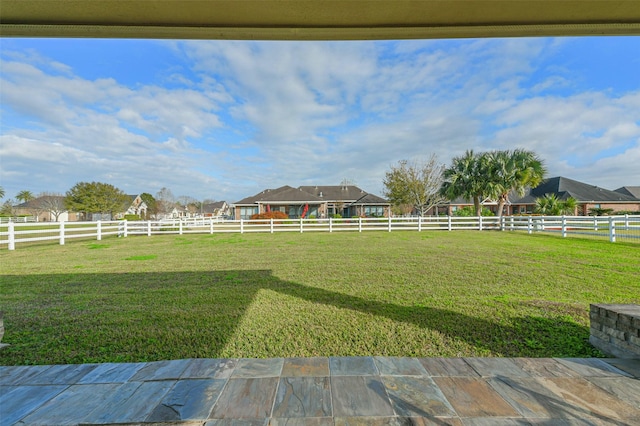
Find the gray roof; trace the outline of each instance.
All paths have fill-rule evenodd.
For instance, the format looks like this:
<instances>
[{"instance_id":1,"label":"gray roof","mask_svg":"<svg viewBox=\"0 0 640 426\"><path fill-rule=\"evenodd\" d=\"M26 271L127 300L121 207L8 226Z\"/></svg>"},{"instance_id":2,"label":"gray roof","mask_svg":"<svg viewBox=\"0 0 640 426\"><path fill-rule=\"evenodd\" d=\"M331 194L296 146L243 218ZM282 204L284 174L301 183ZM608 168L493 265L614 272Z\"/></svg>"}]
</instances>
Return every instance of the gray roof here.
<instances>
[{"instance_id":1,"label":"gray roof","mask_svg":"<svg viewBox=\"0 0 640 426\"><path fill-rule=\"evenodd\" d=\"M258 194L246 198L235 203L236 205L265 203L275 203L298 202L305 202L316 203L325 201L323 199L305 191L300 188L296 189L286 185L282 187L274 189L267 189Z\"/></svg>"},{"instance_id":2,"label":"gray roof","mask_svg":"<svg viewBox=\"0 0 640 426\"><path fill-rule=\"evenodd\" d=\"M546 194L555 194L560 200L565 200L571 197L575 199L579 202L633 202L638 200L634 197L581 182L563 177L553 177L545 180L538 186L530 190L528 194L521 198L516 200L512 200L512 204L526 204L535 203L535 199L543 197Z\"/></svg>"},{"instance_id":3,"label":"gray roof","mask_svg":"<svg viewBox=\"0 0 640 426\"><path fill-rule=\"evenodd\" d=\"M622 194L631 196L637 199L640 199L640 186L624 186L615 190L614 191Z\"/></svg>"},{"instance_id":4,"label":"gray roof","mask_svg":"<svg viewBox=\"0 0 640 426\"><path fill-rule=\"evenodd\" d=\"M215 211L221 209L225 206L226 202L227 201L216 201L218 202L209 203L202 205L202 209L204 213L215 213Z\"/></svg>"},{"instance_id":5,"label":"gray roof","mask_svg":"<svg viewBox=\"0 0 640 426\"><path fill-rule=\"evenodd\" d=\"M331 202L333 201L354 202L362 197L362 196L367 194L365 191L358 187L353 185L337 185L333 186L301 186L300 189L321 198L322 200Z\"/></svg>"},{"instance_id":6,"label":"gray roof","mask_svg":"<svg viewBox=\"0 0 640 426\"><path fill-rule=\"evenodd\" d=\"M287 202L306 203L339 202L365 204L389 204L387 201L375 195L367 193L358 187L352 185L344 186L302 186L295 188L286 185L282 187L274 189L267 189L255 195L243 199L233 204L238 205L253 205L259 203L285 203Z\"/></svg>"},{"instance_id":7,"label":"gray roof","mask_svg":"<svg viewBox=\"0 0 640 426\"><path fill-rule=\"evenodd\" d=\"M54 199L58 200L64 203L65 196L53 195L44 195L32 199L26 202L13 206L15 208L39 208L43 202L49 202L49 200Z\"/></svg>"}]
</instances>

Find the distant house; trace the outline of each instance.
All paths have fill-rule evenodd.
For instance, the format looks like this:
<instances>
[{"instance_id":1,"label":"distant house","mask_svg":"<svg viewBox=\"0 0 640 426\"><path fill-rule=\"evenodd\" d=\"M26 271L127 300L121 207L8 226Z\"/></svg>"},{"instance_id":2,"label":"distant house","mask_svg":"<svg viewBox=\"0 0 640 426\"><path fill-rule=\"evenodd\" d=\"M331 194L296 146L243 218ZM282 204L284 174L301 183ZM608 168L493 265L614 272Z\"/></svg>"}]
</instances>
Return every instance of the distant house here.
<instances>
[{"instance_id":1,"label":"distant house","mask_svg":"<svg viewBox=\"0 0 640 426\"><path fill-rule=\"evenodd\" d=\"M17 216L26 216L24 215L34 216L37 222L58 222L77 221L81 219L81 213L73 212L69 212L65 206L65 196L57 195L43 195L24 203L13 206L14 211Z\"/></svg>"},{"instance_id":2,"label":"distant house","mask_svg":"<svg viewBox=\"0 0 640 426\"><path fill-rule=\"evenodd\" d=\"M249 219L253 214L274 211L285 212L290 218L309 217L313 216L318 218L327 217L333 215L339 215L343 217L361 216L368 217L387 217L390 213L390 203L386 200L352 185L326 186L302 186L295 188L286 185L275 189L267 189L257 194L238 201L234 205L234 215L236 219Z\"/></svg>"},{"instance_id":3,"label":"distant house","mask_svg":"<svg viewBox=\"0 0 640 426\"><path fill-rule=\"evenodd\" d=\"M219 201L217 202L204 204L202 210L202 215L205 217L227 217L231 215L231 208L226 201Z\"/></svg>"},{"instance_id":4,"label":"distant house","mask_svg":"<svg viewBox=\"0 0 640 426\"><path fill-rule=\"evenodd\" d=\"M504 215L521 214L530 214L534 212L537 199L543 197L547 194L553 194L560 200L565 200L572 196L578 203L574 215L589 215L589 210L593 208L604 209L613 209L613 211L633 211L640 212L640 198L636 195L640 187L623 187L613 191L560 176L546 179L538 186L528 190L524 196L513 193L509 194L509 201L504 208ZM473 205L472 201L459 198L450 202L448 206L448 214L453 214L458 209ZM497 214L497 201L489 199L482 200L482 205Z\"/></svg>"},{"instance_id":5,"label":"distant house","mask_svg":"<svg viewBox=\"0 0 640 426\"><path fill-rule=\"evenodd\" d=\"M122 218L126 215L136 215L142 218L147 218L147 213L148 207L139 195L127 195L130 199L130 204L126 211L122 214L118 215L118 218Z\"/></svg>"}]
</instances>

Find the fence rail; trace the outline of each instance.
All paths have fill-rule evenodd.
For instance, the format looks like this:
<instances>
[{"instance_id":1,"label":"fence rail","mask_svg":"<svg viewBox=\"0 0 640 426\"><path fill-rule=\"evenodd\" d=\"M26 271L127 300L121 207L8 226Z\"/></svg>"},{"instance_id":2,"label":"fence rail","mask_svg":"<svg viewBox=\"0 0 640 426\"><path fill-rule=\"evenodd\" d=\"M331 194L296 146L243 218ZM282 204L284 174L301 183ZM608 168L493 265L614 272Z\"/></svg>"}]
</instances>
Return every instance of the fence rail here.
<instances>
[{"instance_id":1,"label":"fence rail","mask_svg":"<svg viewBox=\"0 0 640 426\"><path fill-rule=\"evenodd\" d=\"M606 239L612 242L621 241L633 241L640 242L640 215L630 216L587 217L581 216L506 216L501 218L493 217L425 217L314 219L223 220L215 218L181 220L139 221L64 222L47 224L17 223L0 224L0 247L6 247L10 250L15 250L16 244L44 241L56 241L63 246L66 240L83 238L99 240L107 236L126 237L140 235L149 236L162 234L229 233L321 232L416 231L492 230L558 234L564 237L575 235L579 236Z\"/></svg>"}]
</instances>

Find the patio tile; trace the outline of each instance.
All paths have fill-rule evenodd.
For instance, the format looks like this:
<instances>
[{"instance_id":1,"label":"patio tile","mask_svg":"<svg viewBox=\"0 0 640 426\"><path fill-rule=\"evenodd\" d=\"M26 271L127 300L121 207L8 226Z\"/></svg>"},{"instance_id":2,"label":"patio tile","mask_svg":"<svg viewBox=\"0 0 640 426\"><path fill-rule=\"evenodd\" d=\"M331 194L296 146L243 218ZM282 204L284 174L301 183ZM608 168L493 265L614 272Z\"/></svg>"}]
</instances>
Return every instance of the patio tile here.
<instances>
[{"instance_id":1,"label":"patio tile","mask_svg":"<svg viewBox=\"0 0 640 426\"><path fill-rule=\"evenodd\" d=\"M269 426L334 426L333 418L329 417L316 417L314 418L274 418L270 420Z\"/></svg>"},{"instance_id":2,"label":"patio tile","mask_svg":"<svg viewBox=\"0 0 640 426\"><path fill-rule=\"evenodd\" d=\"M240 359L237 364L235 369L231 377L234 378L254 378L277 377L281 374L284 362L283 358L271 358L269 359Z\"/></svg>"},{"instance_id":3,"label":"patio tile","mask_svg":"<svg viewBox=\"0 0 640 426\"><path fill-rule=\"evenodd\" d=\"M97 367L99 364L73 364L71 365L55 365L45 370L40 374L29 379L29 384L44 384L48 385L53 384L64 384L71 385L75 384L87 374Z\"/></svg>"},{"instance_id":4,"label":"patio tile","mask_svg":"<svg viewBox=\"0 0 640 426\"><path fill-rule=\"evenodd\" d=\"M91 384L89 385L74 385L69 387L26 417L21 421L25 424L30 425L44 424L55 425L72 425L85 422L89 417L90 413L104 403L105 399L116 390L119 384Z\"/></svg>"},{"instance_id":5,"label":"patio tile","mask_svg":"<svg viewBox=\"0 0 640 426\"><path fill-rule=\"evenodd\" d=\"M432 378L426 377L400 376L385 376L382 379L395 412L398 416L435 417L447 417L456 416L455 412Z\"/></svg>"},{"instance_id":6,"label":"patio tile","mask_svg":"<svg viewBox=\"0 0 640 426\"><path fill-rule=\"evenodd\" d=\"M457 418L436 418L414 417L337 417L335 420L335 426L464 426L461 420Z\"/></svg>"},{"instance_id":7,"label":"patio tile","mask_svg":"<svg viewBox=\"0 0 640 426\"><path fill-rule=\"evenodd\" d=\"M519 415L516 410L512 407L482 379L465 377L434 377L433 379L451 404L459 416L464 417L518 417Z\"/></svg>"},{"instance_id":8,"label":"patio tile","mask_svg":"<svg viewBox=\"0 0 640 426\"><path fill-rule=\"evenodd\" d=\"M539 378L538 381L551 391L563 399L568 406L580 407L584 409L586 414L595 417L602 417L617 420L623 420L626 418L638 417L640 420L640 408L632 406L609 393L592 383L582 378Z\"/></svg>"},{"instance_id":9,"label":"patio tile","mask_svg":"<svg viewBox=\"0 0 640 426\"><path fill-rule=\"evenodd\" d=\"M227 384L215 405L209 417L212 418L236 418L240 419L247 418L251 419L269 417L272 408L279 379L275 377L267 378L253 378L249 379L239 378L233 378L229 379Z\"/></svg>"},{"instance_id":10,"label":"patio tile","mask_svg":"<svg viewBox=\"0 0 640 426\"><path fill-rule=\"evenodd\" d=\"M619 399L629 404L634 407L640 407L640 380L631 378L621 377L616 378L602 377L597 377L595 378L588 378L587 380L592 383L611 394L615 395Z\"/></svg>"},{"instance_id":11,"label":"patio tile","mask_svg":"<svg viewBox=\"0 0 640 426\"><path fill-rule=\"evenodd\" d=\"M636 378L640 379L640 359L624 359L617 358L613 359L601 359L606 363L626 372Z\"/></svg>"},{"instance_id":12,"label":"patio tile","mask_svg":"<svg viewBox=\"0 0 640 426\"><path fill-rule=\"evenodd\" d=\"M259 419L215 419L207 421L203 426L269 426L269 418L261 418Z\"/></svg>"},{"instance_id":13,"label":"patio tile","mask_svg":"<svg viewBox=\"0 0 640 426\"><path fill-rule=\"evenodd\" d=\"M164 397L147 418L146 422L196 420L200 419L204 420L208 417L211 410L227 381L223 379L193 379L191 380L182 380L176 383L174 387L170 389Z\"/></svg>"},{"instance_id":14,"label":"patio tile","mask_svg":"<svg viewBox=\"0 0 640 426\"><path fill-rule=\"evenodd\" d=\"M516 418L505 418L485 417L483 418L471 418L463 419L462 421L465 426L525 426L530 426L531 424L528 419ZM557 425L555 422L553 425Z\"/></svg>"},{"instance_id":15,"label":"patio tile","mask_svg":"<svg viewBox=\"0 0 640 426\"><path fill-rule=\"evenodd\" d=\"M175 380L181 377L182 374L191 360L183 359L184 360L150 362L145 364L129 381L147 381L170 380Z\"/></svg>"},{"instance_id":16,"label":"patio tile","mask_svg":"<svg viewBox=\"0 0 640 426\"><path fill-rule=\"evenodd\" d=\"M118 383L122 383L126 382L138 372L146 363L104 363L106 364L101 364L84 376L78 381L78 384Z\"/></svg>"},{"instance_id":17,"label":"patio tile","mask_svg":"<svg viewBox=\"0 0 640 426\"><path fill-rule=\"evenodd\" d=\"M390 357L374 357L374 361L381 375L413 376L426 376L427 372L420 362L416 359L412 358Z\"/></svg>"},{"instance_id":18,"label":"patio tile","mask_svg":"<svg viewBox=\"0 0 640 426\"><path fill-rule=\"evenodd\" d=\"M329 359L325 357L313 357L311 358L289 358L285 359L281 375L284 377L293 377L312 376L314 377L329 376Z\"/></svg>"},{"instance_id":19,"label":"patio tile","mask_svg":"<svg viewBox=\"0 0 640 426\"><path fill-rule=\"evenodd\" d=\"M499 376L518 377L530 377L529 374L509 359L503 358L465 358L465 361L477 371L480 376L487 377Z\"/></svg>"},{"instance_id":20,"label":"patio tile","mask_svg":"<svg viewBox=\"0 0 640 426\"><path fill-rule=\"evenodd\" d=\"M420 358L419 361L427 371L429 376L441 376L445 377L450 376L479 377L478 373L462 358Z\"/></svg>"},{"instance_id":21,"label":"patio tile","mask_svg":"<svg viewBox=\"0 0 640 426\"><path fill-rule=\"evenodd\" d=\"M10 385L31 384L30 380L53 366L45 365L47 366L6 366L0 367L0 385Z\"/></svg>"},{"instance_id":22,"label":"patio tile","mask_svg":"<svg viewBox=\"0 0 640 426\"><path fill-rule=\"evenodd\" d=\"M4 426L12 425L22 418L31 413L65 390L69 386L63 385L44 385L40 386L23 386L13 387L12 390L6 389L7 393L0 394L0 407L1 412L0 421L0 425Z\"/></svg>"},{"instance_id":23,"label":"patio tile","mask_svg":"<svg viewBox=\"0 0 640 426\"><path fill-rule=\"evenodd\" d=\"M513 358L512 361L520 368L528 373L531 377L579 377L579 374L557 360L552 358L538 358L534 359L530 358Z\"/></svg>"},{"instance_id":24,"label":"patio tile","mask_svg":"<svg viewBox=\"0 0 640 426\"><path fill-rule=\"evenodd\" d=\"M195 379L199 378L206 379L228 379L234 371L238 361L237 359L192 359L180 377L182 379Z\"/></svg>"},{"instance_id":25,"label":"patio tile","mask_svg":"<svg viewBox=\"0 0 640 426\"><path fill-rule=\"evenodd\" d=\"M562 364L575 371L582 377L615 377L624 376L631 377L631 375L597 358L563 358L557 360Z\"/></svg>"},{"instance_id":26,"label":"patio tile","mask_svg":"<svg viewBox=\"0 0 640 426\"><path fill-rule=\"evenodd\" d=\"M367 376L335 376L331 378L331 386L333 410L334 416L338 417L361 416L389 416L394 414L391 406L383 384L379 379Z\"/></svg>"},{"instance_id":27,"label":"patio tile","mask_svg":"<svg viewBox=\"0 0 640 426\"><path fill-rule=\"evenodd\" d=\"M552 392L540 383L535 378L513 378L499 377L489 379L488 382L493 389L497 391L499 395L518 411L521 416L535 418L551 418L580 419L591 413L579 407L574 407L565 403L558 395Z\"/></svg>"},{"instance_id":28,"label":"patio tile","mask_svg":"<svg viewBox=\"0 0 640 426\"><path fill-rule=\"evenodd\" d=\"M272 416L286 418L309 417L322 417L331 416L332 412L331 405L331 401L330 382L329 377L282 377L280 380L273 410Z\"/></svg>"},{"instance_id":29,"label":"patio tile","mask_svg":"<svg viewBox=\"0 0 640 426\"><path fill-rule=\"evenodd\" d=\"M331 376L344 376L367 375L378 375L379 373L372 357L330 357L329 360L330 372Z\"/></svg>"},{"instance_id":30,"label":"patio tile","mask_svg":"<svg viewBox=\"0 0 640 426\"><path fill-rule=\"evenodd\" d=\"M110 394L105 400L103 404L91 413L86 423L124 423L143 422L149 415L156 406L156 401L160 401L175 383L175 381L166 380L162 381L134 382L129 382L119 386L114 393Z\"/></svg>"}]
</instances>

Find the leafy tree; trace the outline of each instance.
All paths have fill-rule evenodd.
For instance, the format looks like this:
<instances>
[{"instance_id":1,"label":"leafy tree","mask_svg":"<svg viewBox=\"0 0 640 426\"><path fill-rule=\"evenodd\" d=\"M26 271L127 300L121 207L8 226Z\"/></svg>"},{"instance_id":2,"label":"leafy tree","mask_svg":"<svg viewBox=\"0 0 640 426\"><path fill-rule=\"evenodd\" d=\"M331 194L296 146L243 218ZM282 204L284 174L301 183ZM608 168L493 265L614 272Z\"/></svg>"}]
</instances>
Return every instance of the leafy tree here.
<instances>
[{"instance_id":1,"label":"leafy tree","mask_svg":"<svg viewBox=\"0 0 640 426\"><path fill-rule=\"evenodd\" d=\"M570 214L574 213L577 203L577 202L574 198L570 197L563 201L557 198L556 194L545 194L544 196L536 199L536 205L533 212L545 215L556 216Z\"/></svg>"},{"instance_id":2,"label":"leafy tree","mask_svg":"<svg viewBox=\"0 0 640 426\"><path fill-rule=\"evenodd\" d=\"M22 190L16 195L16 199L20 201L21 203L25 203L35 198L32 192L28 190Z\"/></svg>"},{"instance_id":3,"label":"leafy tree","mask_svg":"<svg viewBox=\"0 0 640 426\"><path fill-rule=\"evenodd\" d=\"M523 196L527 187L536 187L541 183L544 178L546 170L541 159L540 160L534 152L519 149L511 151L494 151L486 153L486 165L488 166L487 187L491 198L497 200L498 204L497 209L498 217L502 216L504 206L509 201L508 196L511 191L517 192L521 196Z\"/></svg>"},{"instance_id":4,"label":"leafy tree","mask_svg":"<svg viewBox=\"0 0 640 426\"><path fill-rule=\"evenodd\" d=\"M453 212L453 216L464 217L471 217L476 215L474 208L470 206L466 206ZM485 207L483 207L481 213L482 216L495 216L495 215L492 211Z\"/></svg>"},{"instance_id":5,"label":"leafy tree","mask_svg":"<svg viewBox=\"0 0 640 426\"><path fill-rule=\"evenodd\" d=\"M141 193L140 197L147 207L146 219L151 218L155 218L158 212L157 202L154 196L148 193Z\"/></svg>"},{"instance_id":6,"label":"leafy tree","mask_svg":"<svg viewBox=\"0 0 640 426\"><path fill-rule=\"evenodd\" d=\"M440 192L443 182L443 177L444 165L439 163L436 156L432 155L427 161L421 161L415 160L410 162L406 160L401 160L386 173L384 181L385 189L384 194L392 204L397 206L404 205L408 205L417 210L420 216L425 216L429 209L437 205L446 199Z\"/></svg>"},{"instance_id":7,"label":"leafy tree","mask_svg":"<svg viewBox=\"0 0 640 426\"><path fill-rule=\"evenodd\" d=\"M127 204L130 200L128 196L119 189L109 184L97 182L80 182L66 192L65 205L69 210L88 213L100 213L104 214L108 213L113 216L116 213L126 210Z\"/></svg>"},{"instance_id":8,"label":"leafy tree","mask_svg":"<svg viewBox=\"0 0 640 426\"><path fill-rule=\"evenodd\" d=\"M481 201L490 195L491 191L488 183L489 169L489 158L486 153L476 154L470 149L464 155L453 158L451 166L444 170L444 182L441 191L442 194L452 200L458 197L473 200L474 208L477 216L481 216Z\"/></svg>"}]
</instances>

